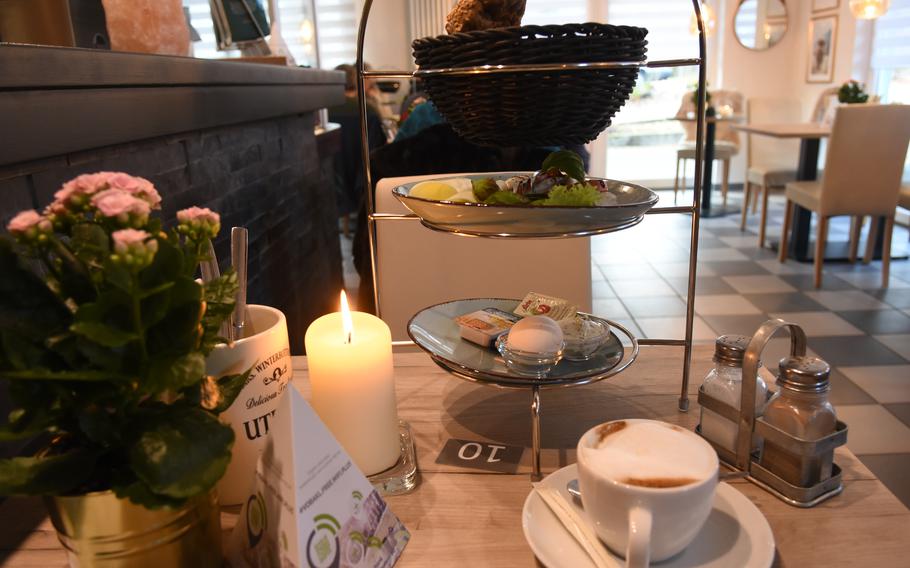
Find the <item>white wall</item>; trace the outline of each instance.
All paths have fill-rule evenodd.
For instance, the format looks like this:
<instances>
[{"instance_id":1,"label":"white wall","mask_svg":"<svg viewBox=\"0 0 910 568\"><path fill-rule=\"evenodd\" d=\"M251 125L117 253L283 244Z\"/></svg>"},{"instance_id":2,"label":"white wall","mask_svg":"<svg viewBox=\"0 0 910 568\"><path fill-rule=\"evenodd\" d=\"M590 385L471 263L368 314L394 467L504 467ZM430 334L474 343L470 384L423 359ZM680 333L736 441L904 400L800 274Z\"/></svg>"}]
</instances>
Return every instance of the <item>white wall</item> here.
<instances>
[{"instance_id":1,"label":"white wall","mask_svg":"<svg viewBox=\"0 0 910 568\"><path fill-rule=\"evenodd\" d=\"M364 45L364 60L370 64L376 69L397 70L413 70L409 36L408 9L408 0L374 0L368 23L367 33ZM362 9L363 0L358 0L358 15Z\"/></svg>"},{"instance_id":2,"label":"white wall","mask_svg":"<svg viewBox=\"0 0 910 568\"><path fill-rule=\"evenodd\" d=\"M780 98L794 98L801 101L804 117L808 119L819 94L826 89L840 84L853 77L854 52L857 35L857 22L850 12L847 0L842 0L838 9L815 14L811 13L811 0L785 0L788 9L789 27L781 42L766 51L755 51L744 48L735 38L733 30L733 19L740 0L722 0L724 4L724 27L721 50L723 54L718 85L726 89L733 89L742 92L746 99L757 97ZM833 81L829 83L810 83L806 81L809 21L811 16L837 14L838 20ZM731 181L742 182L745 172L747 151L744 136L740 154L733 160Z\"/></svg>"}]
</instances>

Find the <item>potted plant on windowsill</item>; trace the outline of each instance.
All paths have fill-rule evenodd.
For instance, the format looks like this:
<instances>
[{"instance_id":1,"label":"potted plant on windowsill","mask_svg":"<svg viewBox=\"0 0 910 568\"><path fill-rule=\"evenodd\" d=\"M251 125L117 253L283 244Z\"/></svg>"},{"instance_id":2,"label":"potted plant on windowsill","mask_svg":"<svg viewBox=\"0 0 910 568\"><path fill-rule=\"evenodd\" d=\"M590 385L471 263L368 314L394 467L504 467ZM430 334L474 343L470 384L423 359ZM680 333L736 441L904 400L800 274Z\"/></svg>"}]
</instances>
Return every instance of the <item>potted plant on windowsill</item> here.
<instances>
[{"instance_id":1,"label":"potted plant on windowsill","mask_svg":"<svg viewBox=\"0 0 910 568\"><path fill-rule=\"evenodd\" d=\"M44 435L50 442L39 455L0 460L0 495L44 495L53 522L73 566L221 566L220 519L213 488L230 462L233 431L217 419L244 385L245 374L218 378L205 375L205 357L219 341L218 329L232 310L237 279L232 272L203 285L193 278L206 244L219 231L219 215L196 207L178 212L176 228L166 232L150 212L160 208L160 197L150 181L120 173L85 174L65 184L45 212L23 211L8 224L9 236L0 235L0 378L7 382L14 409L0 430L0 440Z\"/></svg>"},{"instance_id":2,"label":"potted plant on windowsill","mask_svg":"<svg viewBox=\"0 0 910 568\"><path fill-rule=\"evenodd\" d=\"M869 98L869 94L865 92L865 86L862 84L855 80L849 80L841 85L837 93L838 102L842 104L860 104L868 102Z\"/></svg>"}]
</instances>

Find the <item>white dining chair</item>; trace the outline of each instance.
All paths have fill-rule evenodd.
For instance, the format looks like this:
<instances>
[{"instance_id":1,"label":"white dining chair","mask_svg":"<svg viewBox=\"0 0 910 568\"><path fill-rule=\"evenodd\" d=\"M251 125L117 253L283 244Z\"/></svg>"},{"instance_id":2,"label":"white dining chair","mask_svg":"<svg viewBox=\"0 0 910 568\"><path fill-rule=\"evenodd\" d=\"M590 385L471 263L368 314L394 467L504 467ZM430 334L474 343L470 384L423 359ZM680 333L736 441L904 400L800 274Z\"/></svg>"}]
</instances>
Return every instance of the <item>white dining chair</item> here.
<instances>
[{"instance_id":1,"label":"white dining chair","mask_svg":"<svg viewBox=\"0 0 910 568\"><path fill-rule=\"evenodd\" d=\"M910 137L910 105L842 105L837 108L826 155L826 167L821 180L792 182L786 185L787 202L780 246L780 263L787 259L788 238L796 204L808 209L818 214L814 266L814 282L816 289L822 285L822 270L829 219L835 215L870 216L874 219L881 216L886 219L883 238L882 261L882 287L887 287L889 279L891 236L893 229L895 210L898 204L902 172ZM850 253L855 258L856 239L852 240ZM869 240L875 242L874 232L870 230Z\"/></svg>"},{"instance_id":2,"label":"white dining chair","mask_svg":"<svg viewBox=\"0 0 910 568\"><path fill-rule=\"evenodd\" d=\"M774 188L783 188L786 183L796 179L796 166L799 155L799 141L795 139L782 139L748 134L747 167L741 219L741 229L745 229L750 204L754 215L761 200L761 214L759 228L759 247L764 249L765 243L768 205L770 190ZM801 120L802 112L800 100L791 99L752 98L748 102L746 114L748 123L795 123Z\"/></svg>"},{"instance_id":3,"label":"white dining chair","mask_svg":"<svg viewBox=\"0 0 910 568\"><path fill-rule=\"evenodd\" d=\"M723 167L722 182L722 196L724 207L727 204L731 158L738 154L740 145L739 133L727 124L721 122L716 124L714 160L721 161ZM686 166L688 160L695 161L695 122L682 122L685 135L677 150L676 171L674 185L674 203L680 186L680 164L682 164L682 183L684 190L686 186ZM730 107L733 115L741 115L743 111L743 95L737 91L727 90L711 91L711 99L710 104L716 109L726 106ZM696 107L692 99L692 92L687 92L682 99L680 107L677 113L677 117L684 117L695 111Z\"/></svg>"},{"instance_id":4,"label":"white dining chair","mask_svg":"<svg viewBox=\"0 0 910 568\"><path fill-rule=\"evenodd\" d=\"M810 118L811 122L820 123L824 121L829 112L829 108L838 104L838 95L839 87L831 87L822 91L817 98Z\"/></svg>"}]
</instances>

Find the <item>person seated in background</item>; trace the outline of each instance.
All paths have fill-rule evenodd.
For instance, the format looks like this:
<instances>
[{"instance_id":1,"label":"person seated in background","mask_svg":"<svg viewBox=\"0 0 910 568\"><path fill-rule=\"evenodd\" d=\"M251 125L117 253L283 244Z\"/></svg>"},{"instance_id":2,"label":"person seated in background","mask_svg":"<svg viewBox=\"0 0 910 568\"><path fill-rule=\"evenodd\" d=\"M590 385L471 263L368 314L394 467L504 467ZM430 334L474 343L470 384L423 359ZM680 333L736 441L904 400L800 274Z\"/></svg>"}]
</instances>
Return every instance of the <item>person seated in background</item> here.
<instances>
[{"instance_id":1,"label":"person seated in background","mask_svg":"<svg viewBox=\"0 0 910 568\"><path fill-rule=\"evenodd\" d=\"M407 126L421 107L427 107L427 112L437 112L430 102L424 102L413 109L399 130L399 137L394 142L370 152L371 178L374 184L384 178L419 175L507 171L536 171L550 152L559 148L527 147L516 147L506 148L481 146L472 143L459 136L446 121L428 124L418 117L412 128ZM375 312L372 272L366 214L366 201L364 195L353 244L354 263L361 279L357 305L360 311ZM586 171L589 167L590 155L583 145L567 147L582 157Z\"/></svg>"},{"instance_id":2,"label":"person seated in background","mask_svg":"<svg viewBox=\"0 0 910 568\"><path fill-rule=\"evenodd\" d=\"M333 171L337 210L342 222L342 231L345 237L350 238L350 216L360 208L364 188L363 163L360 131L360 111L356 83L356 70L353 65L343 64L335 68L345 72L345 103L328 109L329 121L340 124L341 128L342 148L334 157ZM367 131L370 150L374 150L387 142L379 113L373 101L367 97ZM364 84L369 88L371 83Z\"/></svg>"}]
</instances>

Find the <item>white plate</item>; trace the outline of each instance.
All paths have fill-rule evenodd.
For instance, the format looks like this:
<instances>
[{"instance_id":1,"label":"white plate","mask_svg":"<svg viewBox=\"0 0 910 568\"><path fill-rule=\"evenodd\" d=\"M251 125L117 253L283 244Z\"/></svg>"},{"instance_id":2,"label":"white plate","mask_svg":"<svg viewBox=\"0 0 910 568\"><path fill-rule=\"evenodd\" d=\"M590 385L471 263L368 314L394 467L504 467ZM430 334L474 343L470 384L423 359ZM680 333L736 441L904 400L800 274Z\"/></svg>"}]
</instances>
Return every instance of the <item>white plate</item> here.
<instances>
[{"instance_id":1,"label":"white plate","mask_svg":"<svg viewBox=\"0 0 910 568\"><path fill-rule=\"evenodd\" d=\"M772 565L775 554L774 538L767 521L760 511L748 498L726 483L719 483L715 496L714 509L696 539L680 554L655 565L661 568L767 568ZM532 491L525 500L522 516L522 524L525 537L538 559L549 568L594 568L593 563L583 549L564 527L536 492ZM548 475L541 483L558 489L564 498L575 506L582 518L586 518L584 510L566 489L567 482L577 477L577 466L573 464ZM625 566L624 559L610 552L620 566Z\"/></svg>"},{"instance_id":2,"label":"white plate","mask_svg":"<svg viewBox=\"0 0 910 568\"><path fill-rule=\"evenodd\" d=\"M572 236L587 236L606 233L630 227L640 222L644 214L658 202L658 195L651 190L638 185L614 180L606 180L608 191L616 197L616 205L587 207L514 205L495 205L432 200L409 196L410 190L417 182L406 184L393 189L393 194L409 209L420 217L424 225L435 230L477 236L495 237L556 238ZM462 176L471 179L489 177L503 180L516 175L526 175L528 172L505 172ZM452 175L438 180L452 179Z\"/></svg>"}]
</instances>

